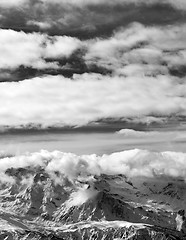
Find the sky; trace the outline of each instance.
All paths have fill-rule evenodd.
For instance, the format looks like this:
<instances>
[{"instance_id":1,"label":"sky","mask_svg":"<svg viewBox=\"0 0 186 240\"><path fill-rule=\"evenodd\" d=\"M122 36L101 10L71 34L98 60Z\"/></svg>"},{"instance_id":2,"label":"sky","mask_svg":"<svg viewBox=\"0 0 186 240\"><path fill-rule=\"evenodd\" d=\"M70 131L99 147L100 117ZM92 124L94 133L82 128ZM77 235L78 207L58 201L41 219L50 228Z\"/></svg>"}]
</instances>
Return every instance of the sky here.
<instances>
[{"instance_id":1,"label":"sky","mask_svg":"<svg viewBox=\"0 0 186 240\"><path fill-rule=\"evenodd\" d=\"M172 121L178 123L185 121L186 113L186 0L180 0L64 0L0 0L0 131L6 131L12 129L37 129L83 127L90 126L97 127L110 124L115 125L122 122L126 123L147 125L155 123L162 124Z\"/></svg>"}]
</instances>

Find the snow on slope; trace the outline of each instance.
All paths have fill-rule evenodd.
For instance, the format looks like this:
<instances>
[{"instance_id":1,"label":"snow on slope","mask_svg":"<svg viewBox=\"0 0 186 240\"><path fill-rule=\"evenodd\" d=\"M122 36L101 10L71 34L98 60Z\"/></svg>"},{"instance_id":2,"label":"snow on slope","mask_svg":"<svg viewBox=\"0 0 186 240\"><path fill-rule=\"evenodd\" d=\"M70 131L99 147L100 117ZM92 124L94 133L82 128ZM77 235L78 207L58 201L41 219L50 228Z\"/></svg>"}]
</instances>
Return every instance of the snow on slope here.
<instances>
[{"instance_id":1,"label":"snow on slope","mask_svg":"<svg viewBox=\"0 0 186 240\"><path fill-rule=\"evenodd\" d=\"M10 234L10 239L16 239L16 234L19 236L17 239L41 239L40 234L52 240L54 236L58 239L75 239L75 236L79 236L79 239L104 239L104 237L111 239L117 238L122 239L128 235L133 234L138 237L133 239L143 239L139 236L147 236L147 239L155 239L155 235L159 239L164 239L165 234L168 230L168 235L179 235L175 229L175 212L180 208L186 208L186 184L184 180L186 168L186 154L182 153L164 152L165 153L150 152L143 150L136 149L102 156L91 155L77 156L70 153L52 152L42 151L38 153L28 154L24 156L6 157L0 160L1 173L0 196L0 237L4 234ZM91 233L95 232L95 238Z\"/></svg>"}]
</instances>

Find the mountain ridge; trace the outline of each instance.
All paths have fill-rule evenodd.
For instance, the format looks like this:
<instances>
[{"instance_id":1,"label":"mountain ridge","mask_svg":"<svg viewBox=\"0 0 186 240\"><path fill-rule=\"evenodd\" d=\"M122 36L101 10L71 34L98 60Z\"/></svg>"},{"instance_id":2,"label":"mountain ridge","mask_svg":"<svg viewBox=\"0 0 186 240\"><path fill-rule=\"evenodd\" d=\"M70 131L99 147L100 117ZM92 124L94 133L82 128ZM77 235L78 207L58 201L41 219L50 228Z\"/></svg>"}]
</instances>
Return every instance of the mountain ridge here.
<instances>
[{"instance_id":1,"label":"mountain ridge","mask_svg":"<svg viewBox=\"0 0 186 240\"><path fill-rule=\"evenodd\" d=\"M184 236L176 230L176 224L175 219L177 210L182 207L186 206L185 197L186 184L183 178L163 175L154 175L154 177L148 177L142 176L130 177L123 174L93 174L85 169L83 160L77 162L75 174L71 175L66 175L56 170L53 172L46 171L47 167L50 162L51 157L45 152L45 158L41 164L20 164L16 167L11 166L7 168L5 172L7 181L1 182L0 187L0 239L18 239L22 240L29 239L33 240L46 239L89 240L106 240L133 239L162 240L167 239L171 240L180 239L184 239Z\"/></svg>"}]
</instances>

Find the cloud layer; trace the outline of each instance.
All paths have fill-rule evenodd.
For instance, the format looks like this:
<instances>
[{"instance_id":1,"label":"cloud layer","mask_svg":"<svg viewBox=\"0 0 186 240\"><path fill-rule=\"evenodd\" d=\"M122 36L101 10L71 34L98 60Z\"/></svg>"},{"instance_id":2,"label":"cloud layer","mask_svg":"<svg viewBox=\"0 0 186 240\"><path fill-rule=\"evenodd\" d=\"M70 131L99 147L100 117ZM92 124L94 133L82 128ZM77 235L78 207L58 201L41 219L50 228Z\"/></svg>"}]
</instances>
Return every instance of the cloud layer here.
<instances>
[{"instance_id":1,"label":"cloud layer","mask_svg":"<svg viewBox=\"0 0 186 240\"><path fill-rule=\"evenodd\" d=\"M82 0L74 1L75 0L68 1L64 0L64 1L57 0L53 1L49 0L26 0L4 1L0 1L0 26L7 29L10 28L17 30L22 30L26 32L40 31L48 33L52 35L56 34L61 35L68 35L89 39L96 36L108 36L117 28L126 26L132 22L139 22L146 25L161 25L172 24L176 22L185 22L186 18L186 5L184 0L176 0L178 1L166 0L163 1L155 0L146 1L148 0L124 0L110 1L103 0L99 1L95 0L87 1Z\"/></svg>"},{"instance_id":2,"label":"cloud layer","mask_svg":"<svg viewBox=\"0 0 186 240\"><path fill-rule=\"evenodd\" d=\"M111 37L105 39L97 38L86 41L80 41L79 39L65 36L49 36L45 34L33 33L27 34L23 32L18 32L11 30L0 30L0 49L1 53L0 60L0 79L8 79L10 71L18 69L21 66L38 70L50 69L51 72L61 72L65 70L90 72L90 71L103 73L104 72L111 72L117 75L142 77L144 75L150 76L171 74L173 75L184 76L186 72L185 66L186 62L186 46L185 42L186 36L186 25L163 27L146 27L138 23L134 23L115 32Z\"/></svg>"},{"instance_id":3,"label":"cloud layer","mask_svg":"<svg viewBox=\"0 0 186 240\"><path fill-rule=\"evenodd\" d=\"M74 181L77 179L93 180L91 175L110 174L108 175L123 174L129 177L137 177L141 176L146 177L167 176L185 179L186 171L186 154L177 152L151 152L144 150L134 149L126 151L114 153L110 155L96 156L95 154L78 156L71 153L65 153L57 151L51 152L42 150L41 152L29 154L21 156L2 158L0 162L0 180L5 182L9 180L11 184L14 179L8 177L5 173L7 169L12 168L42 167L58 184L63 184L63 177L66 176L70 180Z\"/></svg>"},{"instance_id":4,"label":"cloud layer","mask_svg":"<svg viewBox=\"0 0 186 240\"><path fill-rule=\"evenodd\" d=\"M100 5L104 4L109 5L126 4L133 3L137 5L144 4L150 5L153 4L159 4L159 0L117 0L113 2L112 0L91 0L87 1L83 0L52 0L54 1L48 0L35 1L29 0L11 0L7 1L5 0L1 0L0 2L0 6L5 7L19 6L23 6L23 8L25 4L35 3L50 4L48 5L56 4L68 6L70 5L80 7L82 7L90 5ZM177 1L169 0L164 0L160 3L163 4L169 4L175 7L180 9L184 9L186 8L186 4L184 0L175 0Z\"/></svg>"},{"instance_id":5,"label":"cloud layer","mask_svg":"<svg viewBox=\"0 0 186 240\"><path fill-rule=\"evenodd\" d=\"M141 78L135 77L127 77L127 78L115 76L103 76L100 74L85 74L79 75L75 74L72 79L65 78L61 76L50 76L40 77L33 79L16 83L1 83L0 94L0 100L1 104L0 113L0 124L13 126L23 124L31 123L47 125L60 124L61 126L70 125L84 125L90 122L105 118L141 117L151 115L160 115L164 116L177 115L186 115L185 107L186 105L186 83L179 83L178 79L168 76L145 77Z\"/></svg>"},{"instance_id":6,"label":"cloud layer","mask_svg":"<svg viewBox=\"0 0 186 240\"><path fill-rule=\"evenodd\" d=\"M185 25L165 27L145 27L139 23L135 23L126 28L116 32L111 38L97 40L92 42L85 57L87 64L93 64L101 66L105 68L113 70L117 74L121 74L125 76L132 76L155 75L159 74L163 75L167 75L171 69L178 69L186 64L186 46L185 42L186 36Z\"/></svg>"},{"instance_id":7,"label":"cloud layer","mask_svg":"<svg viewBox=\"0 0 186 240\"><path fill-rule=\"evenodd\" d=\"M22 32L18 32L11 30L4 30L0 29L0 53L1 51L0 60L0 69L15 69L22 65L23 66L35 68L37 69L58 68L58 64L55 61L55 59L68 57L72 54L74 50L81 46L81 42L77 39L65 36L57 36L50 38L46 35L37 33L29 34ZM50 58L54 58L52 62L48 62L45 60Z\"/></svg>"},{"instance_id":8,"label":"cloud layer","mask_svg":"<svg viewBox=\"0 0 186 240\"><path fill-rule=\"evenodd\" d=\"M115 19L103 18L108 11L114 9L113 18L119 16L115 13L124 6L138 12L139 7L152 8L157 13L156 7L170 11L177 9L184 9L184 1L177 1L165 0L161 5L157 0L145 1L132 1L117 0L116 2L110 1L66 1L23 1L0 2L0 6L4 9L1 18L3 23L6 14L21 10L26 26L37 26L41 32L17 31L9 29L0 29L0 79L1 83L0 90L0 125L7 125L11 127L32 124L41 124L42 127L54 125L63 126L79 126L103 119L136 118L140 119L151 116L159 117L174 116L186 116L186 86L185 82L186 70L186 25L179 20L170 25L162 24L142 24L127 16L128 21L125 26L115 22ZM47 34L47 29L56 22L61 24L70 30L72 24L74 31L80 32L80 25L91 33L98 26L106 26L100 21L107 21L108 26L113 23L113 33L97 37L86 39L68 36L53 35ZM91 21L85 22L87 26L80 24L85 14ZM32 19L25 14L25 9L30 10L32 15L37 17ZM95 12L101 18L95 23ZM105 13L101 6L107 6ZM12 16L18 19L16 12ZM13 26L16 30L16 21ZM123 9L119 14L123 15ZM56 8L58 10L55 16ZM61 18L54 22L60 16ZM73 9L74 19L72 14Z\"/></svg>"}]
</instances>

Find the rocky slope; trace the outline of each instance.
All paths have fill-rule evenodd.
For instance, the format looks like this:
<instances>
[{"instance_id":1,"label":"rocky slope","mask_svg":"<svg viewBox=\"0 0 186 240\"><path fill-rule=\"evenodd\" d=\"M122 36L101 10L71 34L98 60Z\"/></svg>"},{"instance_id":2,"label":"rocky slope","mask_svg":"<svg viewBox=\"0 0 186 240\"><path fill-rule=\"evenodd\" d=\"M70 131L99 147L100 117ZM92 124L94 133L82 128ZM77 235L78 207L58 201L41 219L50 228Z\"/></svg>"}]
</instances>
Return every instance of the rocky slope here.
<instances>
[{"instance_id":1,"label":"rocky slope","mask_svg":"<svg viewBox=\"0 0 186 240\"><path fill-rule=\"evenodd\" d=\"M5 229L0 231L0 239L12 239L17 240L22 239L26 240L27 239L33 239L33 240L37 239L56 240L60 239L62 240L66 239L71 240L75 240L80 239L85 240L89 239L90 240L106 240L104 239L111 240L131 239L134 240L151 240L149 239L157 240L155 239L161 240L168 239L166 240L184 239L180 234L173 231L169 229L165 229L158 227L151 226L139 224L133 224L126 222L119 221L109 222L85 222L81 222L81 223L64 226L60 228L60 227L47 228L43 229L40 228L36 230L32 229L23 229L15 228L9 229L11 228Z\"/></svg>"},{"instance_id":2,"label":"rocky slope","mask_svg":"<svg viewBox=\"0 0 186 240\"><path fill-rule=\"evenodd\" d=\"M0 239L64 239L93 240L146 239L151 240L178 239L185 239L182 235L175 230L175 212L181 207L185 207L186 184L182 179L160 176L156 178L146 178L138 177L130 179L123 175L107 175L103 174L99 175L79 175L73 180L64 175L59 175L59 171L54 173L58 177L58 181L41 167L36 166L16 168L11 167L6 170L6 176L14 180L6 182L0 184Z\"/></svg>"}]
</instances>

